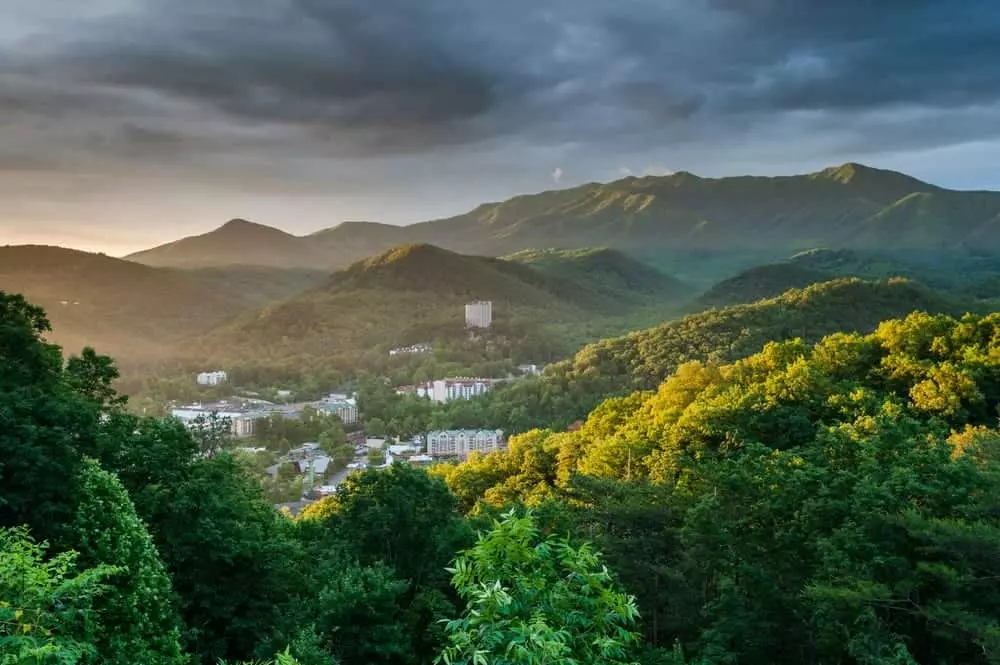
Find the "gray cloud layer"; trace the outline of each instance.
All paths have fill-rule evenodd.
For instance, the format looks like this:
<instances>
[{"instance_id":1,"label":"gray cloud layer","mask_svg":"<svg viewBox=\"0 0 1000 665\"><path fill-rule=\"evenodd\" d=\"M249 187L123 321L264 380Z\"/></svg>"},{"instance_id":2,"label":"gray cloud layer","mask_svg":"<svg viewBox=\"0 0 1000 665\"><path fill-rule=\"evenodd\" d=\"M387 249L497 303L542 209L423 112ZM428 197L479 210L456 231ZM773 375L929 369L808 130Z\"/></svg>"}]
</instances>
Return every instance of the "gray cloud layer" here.
<instances>
[{"instance_id":1,"label":"gray cloud layer","mask_svg":"<svg viewBox=\"0 0 1000 665\"><path fill-rule=\"evenodd\" d=\"M847 156L862 158L997 139L1000 125L1000 6L993 0L545 0L472 1L460 0L100 0L88 3L40 3L27 12L17 0L0 0L0 175L0 195L14 196L11 183L37 173L48 177L47 200L79 201L79 190L64 183L83 174L105 180L99 190L115 197L114 178L126 178L137 204L171 189L209 196L214 182L218 191L261 190L355 201L339 211L369 210L395 219L415 219L448 207L420 200L465 186L452 203L459 207L527 187L538 189L557 167L564 183L611 176L624 166L640 170L669 158L667 166L723 173L737 167L779 171ZM365 206L364 200L384 199L390 187L399 201ZM33 205L22 196L16 208L27 218ZM966 178L977 183L984 165Z\"/></svg>"}]
</instances>

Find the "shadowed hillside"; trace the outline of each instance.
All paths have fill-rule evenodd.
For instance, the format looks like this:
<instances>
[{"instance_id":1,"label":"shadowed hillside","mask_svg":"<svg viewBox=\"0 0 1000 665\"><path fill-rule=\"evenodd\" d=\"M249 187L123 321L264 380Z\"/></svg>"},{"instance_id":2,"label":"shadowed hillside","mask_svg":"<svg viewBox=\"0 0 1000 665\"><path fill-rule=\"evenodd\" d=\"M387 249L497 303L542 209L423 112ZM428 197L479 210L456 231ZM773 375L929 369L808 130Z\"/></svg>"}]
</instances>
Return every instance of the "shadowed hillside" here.
<instances>
[{"instance_id":1,"label":"shadowed hillside","mask_svg":"<svg viewBox=\"0 0 1000 665\"><path fill-rule=\"evenodd\" d=\"M736 276L720 282L696 299L694 306L698 308L721 307L752 302L763 299L772 298L794 288L802 288L818 282L826 281L831 278L831 274L809 269L790 262L759 266L745 271Z\"/></svg>"},{"instance_id":2,"label":"shadowed hillside","mask_svg":"<svg viewBox=\"0 0 1000 665\"><path fill-rule=\"evenodd\" d=\"M181 338L206 330L237 313L241 308L234 300L186 275L100 255L47 246L0 247L0 290L22 294L31 301L45 308L53 325L52 340L64 346L68 352L77 352L86 344L125 360L163 356L167 351L166 345Z\"/></svg>"},{"instance_id":3,"label":"shadowed hillside","mask_svg":"<svg viewBox=\"0 0 1000 665\"><path fill-rule=\"evenodd\" d=\"M605 248L586 248L577 250L525 250L506 257L506 260L523 264L552 277L570 282L610 297L619 302L638 302L651 299L682 299L690 293L691 289L688 285L616 250Z\"/></svg>"}]
</instances>

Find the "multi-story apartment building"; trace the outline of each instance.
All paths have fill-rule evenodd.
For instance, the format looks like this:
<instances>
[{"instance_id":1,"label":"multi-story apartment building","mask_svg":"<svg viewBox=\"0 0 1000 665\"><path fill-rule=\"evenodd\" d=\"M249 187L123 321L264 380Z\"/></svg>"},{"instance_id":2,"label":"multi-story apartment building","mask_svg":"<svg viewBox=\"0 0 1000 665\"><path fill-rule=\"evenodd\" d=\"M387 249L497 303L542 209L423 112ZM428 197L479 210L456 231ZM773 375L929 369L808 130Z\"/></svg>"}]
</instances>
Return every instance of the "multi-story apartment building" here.
<instances>
[{"instance_id":1,"label":"multi-story apartment building","mask_svg":"<svg viewBox=\"0 0 1000 665\"><path fill-rule=\"evenodd\" d=\"M427 433L427 453L432 456L449 457L466 457L472 452L488 453L505 448L505 443L502 430L438 430Z\"/></svg>"},{"instance_id":2,"label":"multi-story apartment building","mask_svg":"<svg viewBox=\"0 0 1000 665\"><path fill-rule=\"evenodd\" d=\"M341 395L335 394L327 397L313 404L316 409L325 413L330 414L337 415L345 425L351 425L357 423L359 419L359 412L355 399Z\"/></svg>"},{"instance_id":3,"label":"multi-story apartment building","mask_svg":"<svg viewBox=\"0 0 1000 665\"><path fill-rule=\"evenodd\" d=\"M490 328L493 318L493 307L491 301L478 301L465 305L465 319L467 328Z\"/></svg>"}]
</instances>

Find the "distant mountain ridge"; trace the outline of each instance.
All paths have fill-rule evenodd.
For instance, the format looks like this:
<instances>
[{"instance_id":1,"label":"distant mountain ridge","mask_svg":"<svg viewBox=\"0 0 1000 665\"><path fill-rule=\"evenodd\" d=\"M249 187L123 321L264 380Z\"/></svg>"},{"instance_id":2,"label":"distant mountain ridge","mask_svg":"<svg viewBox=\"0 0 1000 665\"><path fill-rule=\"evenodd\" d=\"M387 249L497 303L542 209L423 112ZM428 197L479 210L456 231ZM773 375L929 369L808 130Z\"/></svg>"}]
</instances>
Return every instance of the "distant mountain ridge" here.
<instances>
[{"instance_id":1,"label":"distant mountain ridge","mask_svg":"<svg viewBox=\"0 0 1000 665\"><path fill-rule=\"evenodd\" d=\"M129 259L157 266L202 267L239 264L326 269L342 268L366 256L408 243L426 243L465 254L502 256L537 247L604 247L631 252L715 250L736 252L775 247L789 253L814 247L877 249L890 244L901 249L929 250L962 248L1000 249L1000 192L965 192L944 189L900 173L850 163L809 174L792 176L703 178L683 171L666 176L629 177L609 183L592 183L569 189L518 196L502 202L486 203L463 215L401 227L371 222L349 222L304 237L237 219L213 231L134 254Z\"/></svg>"}]
</instances>

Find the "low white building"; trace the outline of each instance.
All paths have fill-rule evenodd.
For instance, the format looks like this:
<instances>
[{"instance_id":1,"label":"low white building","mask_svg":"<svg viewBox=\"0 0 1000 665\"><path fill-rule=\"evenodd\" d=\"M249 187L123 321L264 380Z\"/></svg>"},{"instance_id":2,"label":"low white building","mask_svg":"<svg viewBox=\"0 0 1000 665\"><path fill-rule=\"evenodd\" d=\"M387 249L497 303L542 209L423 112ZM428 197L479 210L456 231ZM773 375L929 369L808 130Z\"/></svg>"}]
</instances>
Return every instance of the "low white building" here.
<instances>
[{"instance_id":1,"label":"low white building","mask_svg":"<svg viewBox=\"0 0 1000 665\"><path fill-rule=\"evenodd\" d=\"M389 351L389 356L393 356L411 354L420 354L432 351L432 345L425 343L408 346L395 348Z\"/></svg>"},{"instance_id":2,"label":"low white building","mask_svg":"<svg viewBox=\"0 0 1000 665\"><path fill-rule=\"evenodd\" d=\"M385 438L373 438L366 438L365 446L369 450L381 450L385 448L386 442Z\"/></svg>"},{"instance_id":3,"label":"low white building","mask_svg":"<svg viewBox=\"0 0 1000 665\"><path fill-rule=\"evenodd\" d=\"M196 380L198 385L205 386L216 386L229 380L227 372L220 370L216 371L198 373Z\"/></svg>"},{"instance_id":4,"label":"low white building","mask_svg":"<svg viewBox=\"0 0 1000 665\"><path fill-rule=\"evenodd\" d=\"M408 443L404 444L394 444L388 446L388 451L393 455L404 455L415 454L423 452L423 445L416 443Z\"/></svg>"},{"instance_id":5,"label":"low white building","mask_svg":"<svg viewBox=\"0 0 1000 665\"><path fill-rule=\"evenodd\" d=\"M472 452L488 453L505 448L506 444L502 430L440 430L432 431L427 434L427 453L432 456L453 457L451 456L465 457Z\"/></svg>"}]
</instances>

